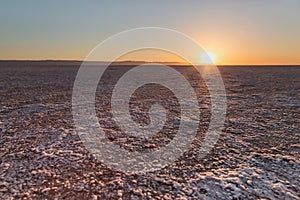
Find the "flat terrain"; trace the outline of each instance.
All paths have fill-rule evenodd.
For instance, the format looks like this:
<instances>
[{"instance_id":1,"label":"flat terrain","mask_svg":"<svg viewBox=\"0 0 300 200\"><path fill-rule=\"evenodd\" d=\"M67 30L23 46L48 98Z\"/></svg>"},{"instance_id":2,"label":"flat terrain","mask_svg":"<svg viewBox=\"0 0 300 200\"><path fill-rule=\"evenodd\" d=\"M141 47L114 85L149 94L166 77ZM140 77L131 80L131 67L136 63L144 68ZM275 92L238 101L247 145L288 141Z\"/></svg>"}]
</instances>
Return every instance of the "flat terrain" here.
<instances>
[{"instance_id":1,"label":"flat terrain","mask_svg":"<svg viewBox=\"0 0 300 200\"><path fill-rule=\"evenodd\" d=\"M188 78L198 94L200 108L203 112L198 134L188 151L174 163L160 170L143 174L128 174L112 170L94 158L83 145L75 130L71 109L72 87L81 62L7 62L1 61L0 69L0 199L18 198L53 199L121 199L175 199L204 199L300 199L300 67L291 66L219 67L225 85L227 96L227 111L225 127L215 147L205 158L201 158L196 154L206 130L210 115L210 102L207 96L207 92L200 78L191 67L174 67ZM109 99L113 87L119 77L131 68L130 66L113 66L106 71L104 78L99 84L96 109L100 124L105 129L109 139L119 145L131 151L152 151L168 143L176 133L176 121L180 113L178 109L168 107L169 95L174 95L163 88L153 85L142 88L134 94L130 107L133 119L142 124L150 122L147 113L147 105L141 105L141 99L146 98L149 104L154 100L165 103L171 118L164 130L150 141L143 141L124 135L111 118ZM172 105L177 106L176 97ZM162 96L158 91L164 91ZM127 140L120 140L123 136Z\"/></svg>"}]
</instances>

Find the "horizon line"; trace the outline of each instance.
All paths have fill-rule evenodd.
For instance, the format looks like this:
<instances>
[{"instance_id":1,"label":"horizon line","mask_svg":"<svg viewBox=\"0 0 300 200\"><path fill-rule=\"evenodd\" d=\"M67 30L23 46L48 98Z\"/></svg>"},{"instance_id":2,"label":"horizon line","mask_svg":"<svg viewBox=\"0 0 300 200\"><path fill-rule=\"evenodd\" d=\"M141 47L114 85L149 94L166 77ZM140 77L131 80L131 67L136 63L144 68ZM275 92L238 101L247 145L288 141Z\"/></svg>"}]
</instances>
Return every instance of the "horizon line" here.
<instances>
[{"instance_id":1,"label":"horizon line","mask_svg":"<svg viewBox=\"0 0 300 200\"><path fill-rule=\"evenodd\" d=\"M61 60L63 59L30 59L26 60L22 59L0 59L0 62L92 62L111 63L129 63L127 64L133 63L131 64L138 63L166 63L176 65L188 66L193 65L206 65L225 66L300 66L300 63L294 63L292 64L288 63L268 64L255 64L257 63L251 64L217 64L193 63L187 63L175 61L137 61L133 60L115 61L90 61L67 59Z\"/></svg>"}]
</instances>

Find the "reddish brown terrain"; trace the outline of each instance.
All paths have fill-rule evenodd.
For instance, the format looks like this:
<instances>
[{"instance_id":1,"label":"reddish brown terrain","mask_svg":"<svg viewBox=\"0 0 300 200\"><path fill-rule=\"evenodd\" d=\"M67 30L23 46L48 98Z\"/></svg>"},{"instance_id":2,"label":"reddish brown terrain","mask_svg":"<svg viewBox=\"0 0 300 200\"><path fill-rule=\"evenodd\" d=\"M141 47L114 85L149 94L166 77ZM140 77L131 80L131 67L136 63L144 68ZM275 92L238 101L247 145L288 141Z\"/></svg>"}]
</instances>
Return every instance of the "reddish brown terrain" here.
<instances>
[{"instance_id":1,"label":"reddish brown terrain","mask_svg":"<svg viewBox=\"0 0 300 200\"><path fill-rule=\"evenodd\" d=\"M51 199L121 199L176 199L207 199L300 199L300 67L292 66L267 66L219 67L227 93L227 111L225 127L215 147L205 158L200 158L196 153L210 117L209 101L203 100L198 103L203 112L203 125L200 125L199 132L189 150L174 163L157 171L138 174L129 174L112 170L94 158L84 146L75 130L71 111L72 87L81 62L1 62L0 63L0 91L1 95L0 110L0 199L16 198ZM105 99L109 99L109 95L116 80L131 66L113 66L107 70L105 81L101 82L97 102L97 113L100 123L105 129L109 139L119 145L133 151L153 150L168 143L176 132L171 132L177 128L171 127L148 143L137 140L117 140L125 135L113 124L109 111L109 105ZM199 77L192 78L194 71L189 67L174 67L180 72L190 78L192 85L199 81ZM140 94L151 94L150 97L159 101L161 97L152 85L147 88L141 88ZM135 102L132 102L134 120L148 122L147 113L134 113ZM195 87L200 97L206 94L205 89ZM138 92L132 100L138 102L140 98ZM178 113L175 108L172 112ZM175 117L170 123L176 121ZM163 94L168 95L167 91Z\"/></svg>"}]
</instances>

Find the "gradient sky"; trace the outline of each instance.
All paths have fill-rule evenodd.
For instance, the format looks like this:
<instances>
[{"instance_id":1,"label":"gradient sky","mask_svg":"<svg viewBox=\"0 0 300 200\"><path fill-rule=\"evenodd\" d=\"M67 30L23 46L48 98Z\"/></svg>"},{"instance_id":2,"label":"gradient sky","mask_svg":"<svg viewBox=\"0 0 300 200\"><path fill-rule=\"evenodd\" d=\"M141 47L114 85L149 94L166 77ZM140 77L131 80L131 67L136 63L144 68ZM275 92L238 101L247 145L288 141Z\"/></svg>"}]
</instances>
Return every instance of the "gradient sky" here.
<instances>
[{"instance_id":1,"label":"gradient sky","mask_svg":"<svg viewBox=\"0 0 300 200\"><path fill-rule=\"evenodd\" d=\"M43 1L35 0L8 0L0 2L0 59L42 59L83 60L96 45L108 37L119 32L132 28L150 26L163 27L177 30L190 36L197 41L206 49L218 55L217 64L300 64L300 0L253 0L249 1L233 0L220 1L214 0L206 1L150 0L152 1L140 0L88 1L62 0Z\"/></svg>"}]
</instances>

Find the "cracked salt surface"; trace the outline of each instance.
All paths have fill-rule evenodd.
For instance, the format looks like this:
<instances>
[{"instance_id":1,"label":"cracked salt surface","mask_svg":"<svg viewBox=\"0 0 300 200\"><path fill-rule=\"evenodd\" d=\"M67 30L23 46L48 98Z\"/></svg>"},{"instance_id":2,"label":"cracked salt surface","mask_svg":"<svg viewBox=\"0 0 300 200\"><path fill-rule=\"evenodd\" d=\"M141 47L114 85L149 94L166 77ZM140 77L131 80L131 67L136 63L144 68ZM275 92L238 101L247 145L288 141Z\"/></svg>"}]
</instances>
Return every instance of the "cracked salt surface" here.
<instances>
[{"instance_id":1,"label":"cracked salt surface","mask_svg":"<svg viewBox=\"0 0 300 200\"><path fill-rule=\"evenodd\" d=\"M200 158L197 153L208 123L210 103L205 89L197 87L196 92L201 94L199 98L202 119L198 134L188 151L174 163L160 170L143 174L128 174L111 170L97 160L86 150L75 131L71 113L71 97L73 83L80 63L6 62L1 62L0 87L1 94L0 117L0 199L21 198L46 199L121 199L279 199L300 199L300 135L299 131L300 111L299 97L300 91L300 67L220 67L228 97L228 110L224 129L214 149L204 158ZM134 138L123 133L114 122L109 111L109 94L115 82L129 67L119 67L115 66L105 74L110 78L103 81L107 84L102 95L97 96L97 115L109 139L127 150L136 151L153 151L169 143L176 133L180 119L177 98L159 100L165 96L154 92L152 86L141 88L133 97L131 114L135 120L142 124L149 124L148 107L153 96L170 110L175 112L168 112L169 118L164 130L147 140ZM194 72L189 68L175 68L187 76ZM153 95L150 99L143 101L138 96L147 97L149 89ZM199 80L193 76L193 86Z\"/></svg>"}]
</instances>

